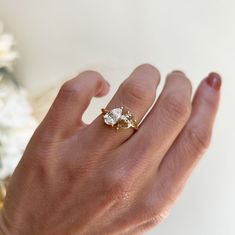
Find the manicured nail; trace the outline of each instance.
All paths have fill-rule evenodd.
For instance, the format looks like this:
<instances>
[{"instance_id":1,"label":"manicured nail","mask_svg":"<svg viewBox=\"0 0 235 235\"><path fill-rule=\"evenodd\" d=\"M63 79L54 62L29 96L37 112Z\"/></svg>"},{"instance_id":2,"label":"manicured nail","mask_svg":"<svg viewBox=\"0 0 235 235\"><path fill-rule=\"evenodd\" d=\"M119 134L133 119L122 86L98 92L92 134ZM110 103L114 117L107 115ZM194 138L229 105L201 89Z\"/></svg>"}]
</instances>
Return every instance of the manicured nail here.
<instances>
[{"instance_id":1,"label":"manicured nail","mask_svg":"<svg viewBox=\"0 0 235 235\"><path fill-rule=\"evenodd\" d=\"M185 76L185 73L183 71L179 70L173 70L172 73L177 73Z\"/></svg>"},{"instance_id":2,"label":"manicured nail","mask_svg":"<svg viewBox=\"0 0 235 235\"><path fill-rule=\"evenodd\" d=\"M221 76L218 74L213 72L209 74L207 78L207 83L208 85L216 90L219 90L221 86L222 81L221 80Z\"/></svg>"}]
</instances>

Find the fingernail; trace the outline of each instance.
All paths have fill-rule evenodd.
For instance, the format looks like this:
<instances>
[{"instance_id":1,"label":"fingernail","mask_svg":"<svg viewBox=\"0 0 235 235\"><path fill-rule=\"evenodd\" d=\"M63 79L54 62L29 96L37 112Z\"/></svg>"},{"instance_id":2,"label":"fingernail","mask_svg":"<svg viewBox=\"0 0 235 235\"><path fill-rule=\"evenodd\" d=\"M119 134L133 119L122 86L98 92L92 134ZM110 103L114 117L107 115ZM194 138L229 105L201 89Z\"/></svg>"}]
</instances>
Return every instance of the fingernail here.
<instances>
[{"instance_id":1,"label":"fingernail","mask_svg":"<svg viewBox=\"0 0 235 235\"><path fill-rule=\"evenodd\" d=\"M183 71L179 70L173 70L172 73L177 73L185 76L185 73Z\"/></svg>"},{"instance_id":2,"label":"fingernail","mask_svg":"<svg viewBox=\"0 0 235 235\"><path fill-rule=\"evenodd\" d=\"M221 76L218 74L214 72L213 72L209 74L207 78L207 84L211 87L216 90L219 90L221 86L222 81L221 80Z\"/></svg>"},{"instance_id":3,"label":"fingernail","mask_svg":"<svg viewBox=\"0 0 235 235\"><path fill-rule=\"evenodd\" d=\"M109 89L110 87L110 83L108 81L104 81L106 82L106 85Z\"/></svg>"}]
</instances>

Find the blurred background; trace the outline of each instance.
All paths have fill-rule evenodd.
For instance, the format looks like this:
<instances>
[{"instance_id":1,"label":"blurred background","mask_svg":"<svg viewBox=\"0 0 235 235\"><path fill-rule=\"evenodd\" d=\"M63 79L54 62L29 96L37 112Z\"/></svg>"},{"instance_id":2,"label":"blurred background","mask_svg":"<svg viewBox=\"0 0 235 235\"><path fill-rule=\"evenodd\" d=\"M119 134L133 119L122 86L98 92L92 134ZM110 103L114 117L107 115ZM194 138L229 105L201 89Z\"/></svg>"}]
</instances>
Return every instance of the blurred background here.
<instances>
[{"instance_id":1,"label":"blurred background","mask_svg":"<svg viewBox=\"0 0 235 235\"><path fill-rule=\"evenodd\" d=\"M37 124L46 113L60 86L64 81L87 69L97 70L112 84L111 93L106 97L93 100L90 107L85 116L87 122L92 121L113 95L119 85L131 72L138 65L142 63L150 63L158 67L164 80L165 75L175 69L182 69L192 81L194 89L210 71L219 72L223 78L223 88L221 105L211 145L209 150L190 179L181 197L169 216L163 223L152 230L147 234L167 235L171 234L180 235L222 235L235 235L234 217L235 205L235 158L234 154L235 138L235 80L233 72L235 65L235 0L178 0L174 1L166 0L162 1L158 0L69 0L65 1L47 0L23 0L19 1L7 0L0 0L0 19L4 24L4 29L0 30L14 35L17 53L8 55L7 60L16 60L14 71L9 66L5 65L0 86L0 100L4 96L5 101L0 102L0 120L2 124L0 136L0 151L2 143L9 144L8 149L2 148L2 176L6 177L7 173L16 160L7 160L20 153L11 152L16 143L15 137L9 141L11 133L17 134L17 139L23 139L19 134L23 120L23 130L24 142L18 149L22 149ZM16 105L7 109L14 121L7 122L9 115L3 115L3 103L17 93L20 96L14 97ZM15 81L12 89L2 92L6 87L7 81ZM24 108L18 112L16 108L22 104ZM19 121L19 117L26 113L26 117ZM9 132L13 123L16 129ZM6 159L6 151L10 157Z\"/></svg>"}]
</instances>

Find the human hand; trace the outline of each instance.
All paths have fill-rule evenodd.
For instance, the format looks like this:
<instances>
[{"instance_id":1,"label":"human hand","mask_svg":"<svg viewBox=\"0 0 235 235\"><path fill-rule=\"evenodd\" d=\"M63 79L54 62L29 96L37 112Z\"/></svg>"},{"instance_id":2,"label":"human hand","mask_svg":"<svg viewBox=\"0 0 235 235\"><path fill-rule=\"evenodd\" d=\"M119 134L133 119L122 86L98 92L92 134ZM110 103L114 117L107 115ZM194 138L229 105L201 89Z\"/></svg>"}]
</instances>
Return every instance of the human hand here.
<instances>
[{"instance_id":1,"label":"human hand","mask_svg":"<svg viewBox=\"0 0 235 235\"><path fill-rule=\"evenodd\" d=\"M47 115L35 132L22 158L11 179L2 213L0 219L0 231L5 235L67 235L84 234L88 235L99 234L141 234L160 222L167 214L170 208L182 189L193 168L209 145L215 115L218 107L221 81L219 75L212 73L208 78L203 80L197 90L191 102L191 96L192 90L190 82L182 72L176 71L169 74L162 92L136 132L132 129L122 129L117 131L104 123L102 115L98 116L91 124L85 124L82 120L82 116L93 96L102 96L108 93L108 85L99 73L88 71L82 73L64 84ZM157 87L160 80L160 74L153 66L145 64L138 67L120 87L108 105L107 109L123 106L125 110L129 110L134 114L138 121L142 119L155 100Z\"/></svg>"}]
</instances>

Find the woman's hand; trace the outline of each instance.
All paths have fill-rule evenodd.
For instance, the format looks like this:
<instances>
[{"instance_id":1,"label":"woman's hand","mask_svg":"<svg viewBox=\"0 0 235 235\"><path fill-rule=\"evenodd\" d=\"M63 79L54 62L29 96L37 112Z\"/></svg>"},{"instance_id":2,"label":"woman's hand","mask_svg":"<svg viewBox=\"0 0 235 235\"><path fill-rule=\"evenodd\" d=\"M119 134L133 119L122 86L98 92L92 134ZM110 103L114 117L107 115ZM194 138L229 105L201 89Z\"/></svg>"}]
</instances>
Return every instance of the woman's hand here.
<instances>
[{"instance_id":1,"label":"woman's hand","mask_svg":"<svg viewBox=\"0 0 235 235\"><path fill-rule=\"evenodd\" d=\"M213 124L219 101L219 90L221 83L219 75L212 73L200 83L192 102L191 97L192 90L190 81L182 72L176 71L169 74L162 92L136 132L131 129L116 130L105 124L101 114L89 126L82 121L82 115L87 108L93 96L97 97L105 95L108 91L108 85L99 73L88 71L82 73L64 84L47 115L35 132L20 162L11 179L0 221L0 228L1 234L22 235L56 235L99 234L141 234L148 229L157 224L166 216L172 204L180 192L191 171L209 145ZM108 105L107 109L123 106L125 110L130 110L140 122L155 100L156 90L160 80L160 75L157 69L150 65L145 64L138 67L120 87Z\"/></svg>"}]
</instances>

